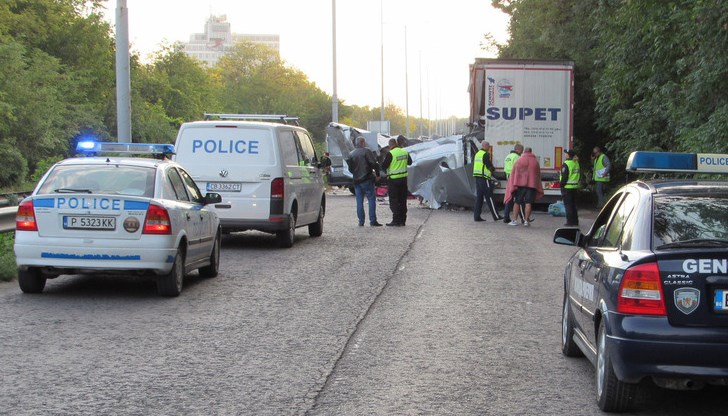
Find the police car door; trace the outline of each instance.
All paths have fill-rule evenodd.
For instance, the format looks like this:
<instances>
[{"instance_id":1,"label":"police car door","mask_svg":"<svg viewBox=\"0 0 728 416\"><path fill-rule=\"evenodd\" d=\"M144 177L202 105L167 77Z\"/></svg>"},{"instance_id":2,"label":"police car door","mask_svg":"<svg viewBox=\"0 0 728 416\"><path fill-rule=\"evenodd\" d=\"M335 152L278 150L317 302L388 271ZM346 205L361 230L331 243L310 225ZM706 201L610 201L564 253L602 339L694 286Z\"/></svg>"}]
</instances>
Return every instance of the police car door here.
<instances>
[{"instance_id":1,"label":"police car door","mask_svg":"<svg viewBox=\"0 0 728 416\"><path fill-rule=\"evenodd\" d=\"M187 238L187 255L186 263L190 263L199 259L204 253L201 241L203 236L202 233L204 219L201 215L202 204L194 199L199 196L199 189L197 195L190 193L190 187L184 182L192 180L186 172L170 167L166 173L167 177L176 197L175 207L170 214L180 217L180 221L184 226Z\"/></svg>"}]
</instances>

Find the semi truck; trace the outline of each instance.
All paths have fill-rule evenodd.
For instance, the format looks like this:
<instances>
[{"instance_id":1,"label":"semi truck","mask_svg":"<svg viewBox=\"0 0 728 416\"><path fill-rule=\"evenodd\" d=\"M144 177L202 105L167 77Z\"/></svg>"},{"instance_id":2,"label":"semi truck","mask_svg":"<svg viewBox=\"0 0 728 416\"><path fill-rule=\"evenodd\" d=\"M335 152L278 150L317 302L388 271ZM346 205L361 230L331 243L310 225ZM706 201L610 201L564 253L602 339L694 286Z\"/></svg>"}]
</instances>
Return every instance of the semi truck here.
<instances>
[{"instance_id":1,"label":"semi truck","mask_svg":"<svg viewBox=\"0 0 728 416\"><path fill-rule=\"evenodd\" d=\"M470 78L469 87L470 99L469 136L478 140L485 138L491 146L492 162L496 168L495 177L501 181L494 194L501 199L505 193L506 184L503 169L503 161L516 144L531 147L540 164L545 195L540 203L551 203L561 198L558 182L560 170L565 156L564 151L571 148L573 140L572 133L574 66L573 61L556 60L489 59L479 58L470 66Z\"/></svg>"}]
</instances>

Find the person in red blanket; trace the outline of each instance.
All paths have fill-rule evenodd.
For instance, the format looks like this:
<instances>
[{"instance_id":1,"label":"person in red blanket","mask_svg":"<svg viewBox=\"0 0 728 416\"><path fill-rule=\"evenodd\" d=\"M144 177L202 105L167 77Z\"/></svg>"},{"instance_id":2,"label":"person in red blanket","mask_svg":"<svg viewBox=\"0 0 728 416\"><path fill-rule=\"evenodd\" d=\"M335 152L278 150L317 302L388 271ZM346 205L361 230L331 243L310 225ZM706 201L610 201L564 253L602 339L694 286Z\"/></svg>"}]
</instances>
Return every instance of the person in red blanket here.
<instances>
[{"instance_id":1,"label":"person in red blanket","mask_svg":"<svg viewBox=\"0 0 728 416\"><path fill-rule=\"evenodd\" d=\"M528 227L533 220L531 218L532 206L535 201L543 197L544 193L541 181L541 176L539 163L536 157L532 152L532 148L526 147L522 155L515 163L507 184L505 200L506 203L512 199L515 203L511 217L513 220L508 224L514 226L519 224L517 220L519 210L523 214L522 218L524 218L523 225Z\"/></svg>"}]
</instances>

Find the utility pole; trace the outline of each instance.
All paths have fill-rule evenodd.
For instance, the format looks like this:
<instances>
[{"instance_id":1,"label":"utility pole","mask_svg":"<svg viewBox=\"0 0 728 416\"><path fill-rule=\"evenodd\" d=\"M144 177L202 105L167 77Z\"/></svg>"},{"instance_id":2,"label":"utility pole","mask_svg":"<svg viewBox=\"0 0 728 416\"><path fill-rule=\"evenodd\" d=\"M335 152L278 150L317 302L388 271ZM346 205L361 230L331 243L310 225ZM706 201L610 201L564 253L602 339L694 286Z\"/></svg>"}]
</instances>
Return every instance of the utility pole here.
<instances>
[{"instance_id":1,"label":"utility pole","mask_svg":"<svg viewBox=\"0 0 728 416\"><path fill-rule=\"evenodd\" d=\"M409 106L408 83L408 65L407 32L407 26L405 25L405 75L406 109L406 137L409 138L410 136L409 113Z\"/></svg>"},{"instance_id":2,"label":"utility pole","mask_svg":"<svg viewBox=\"0 0 728 416\"><path fill-rule=\"evenodd\" d=\"M380 29L381 51L381 111L380 120L381 122L380 131L383 127L384 122L385 118L384 105L384 57L383 34L383 0L380 0Z\"/></svg>"},{"instance_id":3,"label":"utility pole","mask_svg":"<svg viewBox=\"0 0 728 416\"><path fill-rule=\"evenodd\" d=\"M419 136L423 136L423 113L422 90L422 76L421 53L421 49L419 52L419 101L420 111Z\"/></svg>"},{"instance_id":4,"label":"utility pole","mask_svg":"<svg viewBox=\"0 0 728 416\"><path fill-rule=\"evenodd\" d=\"M131 109L130 76L129 41L128 30L128 9L126 0L117 0L116 21L116 74L117 128L117 142L132 142L131 125Z\"/></svg>"},{"instance_id":5,"label":"utility pole","mask_svg":"<svg viewBox=\"0 0 728 416\"><path fill-rule=\"evenodd\" d=\"M337 86L337 64L336 55L337 51L336 44L336 0L332 0L332 35L333 65L333 84L332 107L332 121L338 124L338 109Z\"/></svg>"}]
</instances>

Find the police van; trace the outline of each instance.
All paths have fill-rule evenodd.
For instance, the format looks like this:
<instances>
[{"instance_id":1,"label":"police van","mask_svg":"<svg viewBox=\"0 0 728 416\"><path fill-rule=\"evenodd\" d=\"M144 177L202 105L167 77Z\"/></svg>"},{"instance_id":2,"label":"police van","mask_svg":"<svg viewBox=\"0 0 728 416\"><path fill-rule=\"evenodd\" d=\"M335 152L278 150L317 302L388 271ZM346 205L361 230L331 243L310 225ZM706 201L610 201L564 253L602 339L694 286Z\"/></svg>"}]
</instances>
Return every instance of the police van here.
<instances>
[{"instance_id":1,"label":"police van","mask_svg":"<svg viewBox=\"0 0 728 416\"><path fill-rule=\"evenodd\" d=\"M296 125L298 118L278 115L205 114L205 120L185 123L180 128L175 145L176 153L174 160L186 167L200 188L209 192L220 193L223 202L212 205L210 209L217 213L224 233L253 230L275 234L278 246L288 248L294 244L296 228L307 226L310 237L322 236L326 204L321 167L310 134L303 128Z\"/></svg>"}]
</instances>

